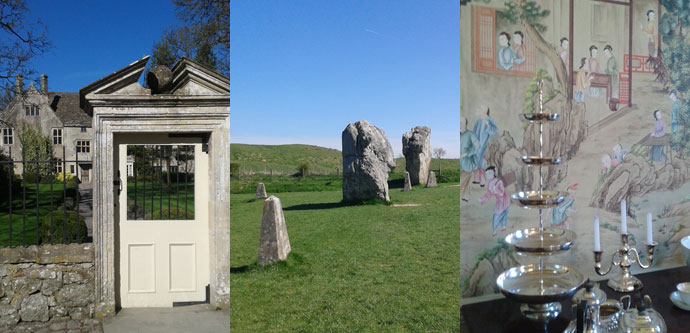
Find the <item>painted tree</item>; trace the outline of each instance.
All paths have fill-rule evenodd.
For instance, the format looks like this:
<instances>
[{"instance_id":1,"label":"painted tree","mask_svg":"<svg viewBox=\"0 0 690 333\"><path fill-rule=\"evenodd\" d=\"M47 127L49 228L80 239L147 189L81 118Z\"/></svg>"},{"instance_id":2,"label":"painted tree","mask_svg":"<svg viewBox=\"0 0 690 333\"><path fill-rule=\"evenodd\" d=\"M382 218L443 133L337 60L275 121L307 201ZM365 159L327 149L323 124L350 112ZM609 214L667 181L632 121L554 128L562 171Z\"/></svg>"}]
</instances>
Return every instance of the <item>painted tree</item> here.
<instances>
[{"instance_id":1,"label":"painted tree","mask_svg":"<svg viewBox=\"0 0 690 333\"><path fill-rule=\"evenodd\" d=\"M660 0L660 4L664 7L665 11L659 22L659 29L664 45L663 52L664 56L663 62L668 70L668 80L678 93L680 108L678 113L679 131L671 135L671 146L673 150L679 151L684 155L690 155L690 93L690 76L686 73L690 73L690 43L687 39L687 33L683 33L683 27L690 25L690 0Z\"/></svg>"}]
</instances>

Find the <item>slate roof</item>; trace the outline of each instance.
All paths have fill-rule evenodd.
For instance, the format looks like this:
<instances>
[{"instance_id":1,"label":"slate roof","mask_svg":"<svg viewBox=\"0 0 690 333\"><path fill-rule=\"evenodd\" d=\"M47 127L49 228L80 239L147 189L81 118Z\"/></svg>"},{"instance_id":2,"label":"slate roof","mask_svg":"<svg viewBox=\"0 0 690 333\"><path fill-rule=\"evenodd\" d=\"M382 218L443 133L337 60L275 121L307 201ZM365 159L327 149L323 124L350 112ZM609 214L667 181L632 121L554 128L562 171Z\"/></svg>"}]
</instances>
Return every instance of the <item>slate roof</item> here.
<instances>
[{"instance_id":1,"label":"slate roof","mask_svg":"<svg viewBox=\"0 0 690 333\"><path fill-rule=\"evenodd\" d=\"M80 108L79 93L69 92L48 92L48 98L49 104L55 114L62 122L64 126L87 127L91 127L92 119L89 115Z\"/></svg>"}]
</instances>

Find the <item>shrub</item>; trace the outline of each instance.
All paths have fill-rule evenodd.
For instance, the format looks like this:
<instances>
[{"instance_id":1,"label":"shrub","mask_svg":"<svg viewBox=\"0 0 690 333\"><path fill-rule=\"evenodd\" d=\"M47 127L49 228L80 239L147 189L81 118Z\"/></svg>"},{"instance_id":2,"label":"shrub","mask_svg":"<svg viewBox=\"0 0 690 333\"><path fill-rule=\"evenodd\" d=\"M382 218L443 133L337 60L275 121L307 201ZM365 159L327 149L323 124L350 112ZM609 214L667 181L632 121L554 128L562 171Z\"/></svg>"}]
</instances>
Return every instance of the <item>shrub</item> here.
<instances>
[{"instance_id":1,"label":"shrub","mask_svg":"<svg viewBox=\"0 0 690 333\"><path fill-rule=\"evenodd\" d=\"M57 173L55 179L60 182L66 181L68 182L75 178L70 173L60 172L61 173Z\"/></svg>"},{"instance_id":2,"label":"shrub","mask_svg":"<svg viewBox=\"0 0 690 333\"><path fill-rule=\"evenodd\" d=\"M308 162L304 162L300 164L299 164L297 168L297 176L302 177L304 177L309 174L309 172L311 167L309 163Z\"/></svg>"},{"instance_id":3,"label":"shrub","mask_svg":"<svg viewBox=\"0 0 690 333\"><path fill-rule=\"evenodd\" d=\"M63 237L66 237L66 243L83 243L87 241L87 228L84 219L75 212L73 211L65 211L58 209L46 215L42 222L40 232L41 243L63 243ZM51 231L51 215L52 219L52 234Z\"/></svg>"},{"instance_id":4,"label":"shrub","mask_svg":"<svg viewBox=\"0 0 690 333\"><path fill-rule=\"evenodd\" d=\"M231 177L233 177L237 179L239 179L240 164L238 163L230 163L230 169Z\"/></svg>"},{"instance_id":5,"label":"shrub","mask_svg":"<svg viewBox=\"0 0 690 333\"><path fill-rule=\"evenodd\" d=\"M34 172L32 172L28 171L24 173L24 180L26 183L27 184L35 184L36 182L36 178L39 176Z\"/></svg>"}]
</instances>

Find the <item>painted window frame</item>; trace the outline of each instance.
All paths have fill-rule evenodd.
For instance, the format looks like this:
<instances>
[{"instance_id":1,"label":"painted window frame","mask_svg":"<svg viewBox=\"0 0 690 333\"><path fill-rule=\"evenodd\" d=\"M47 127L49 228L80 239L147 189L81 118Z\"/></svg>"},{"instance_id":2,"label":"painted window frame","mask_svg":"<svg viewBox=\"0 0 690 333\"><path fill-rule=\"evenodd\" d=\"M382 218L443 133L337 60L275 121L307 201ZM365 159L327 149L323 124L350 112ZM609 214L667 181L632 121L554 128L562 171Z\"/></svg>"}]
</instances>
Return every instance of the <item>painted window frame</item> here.
<instances>
[{"instance_id":1,"label":"painted window frame","mask_svg":"<svg viewBox=\"0 0 690 333\"><path fill-rule=\"evenodd\" d=\"M14 133L13 128L5 127L6 128L2 128L2 140L0 144L5 145L13 145L14 143Z\"/></svg>"},{"instance_id":2,"label":"painted window frame","mask_svg":"<svg viewBox=\"0 0 690 333\"><path fill-rule=\"evenodd\" d=\"M53 128L52 132L53 136L53 145L62 145L63 141L63 132L62 128Z\"/></svg>"},{"instance_id":3,"label":"painted window frame","mask_svg":"<svg viewBox=\"0 0 690 333\"><path fill-rule=\"evenodd\" d=\"M497 17L496 12L501 10L496 8L473 5L471 18L472 32L471 54L472 56L472 71L476 72L514 76L527 77L533 77L536 73L536 68L537 54L535 45L529 42L527 34L524 36L523 45L530 45L526 49L525 61L522 66L529 68L524 71L502 69L498 66L497 51ZM491 36L491 44L482 42Z\"/></svg>"},{"instance_id":4,"label":"painted window frame","mask_svg":"<svg viewBox=\"0 0 690 333\"><path fill-rule=\"evenodd\" d=\"M90 140L77 140L76 143L76 152L79 153L90 153Z\"/></svg>"}]
</instances>

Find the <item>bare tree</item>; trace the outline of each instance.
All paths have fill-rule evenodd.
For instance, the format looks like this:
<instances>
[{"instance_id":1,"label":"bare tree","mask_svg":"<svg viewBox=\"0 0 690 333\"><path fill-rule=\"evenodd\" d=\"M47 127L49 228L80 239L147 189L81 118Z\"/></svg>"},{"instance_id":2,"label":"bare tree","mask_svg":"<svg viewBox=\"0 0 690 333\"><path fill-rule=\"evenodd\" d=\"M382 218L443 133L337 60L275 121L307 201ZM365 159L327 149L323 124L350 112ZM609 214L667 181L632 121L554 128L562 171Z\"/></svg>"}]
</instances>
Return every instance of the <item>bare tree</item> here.
<instances>
[{"instance_id":1,"label":"bare tree","mask_svg":"<svg viewBox=\"0 0 690 333\"><path fill-rule=\"evenodd\" d=\"M16 74L21 74L30 79L36 74L30 63L32 58L47 51L52 46L46 35L46 26L38 19L30 18L30 13L24 0L0 0L0 109L4 108L13 97L14 89L14 78Z\"/></svg>"},{"instance_id":2,"label":"bare tree","mask_svg":"<svg viewBox=\"0 0 690 333\"><path fill-rule=\"evenodd\" d=\"M442 176L441 167L441 159L445 154L446 156L446 152L444 148L436 148L434 149L433 150L433 155L438 159L439 167L439 177Z\"/></svg>"}]
</instances>

